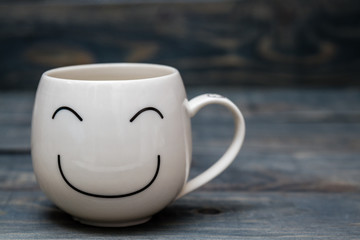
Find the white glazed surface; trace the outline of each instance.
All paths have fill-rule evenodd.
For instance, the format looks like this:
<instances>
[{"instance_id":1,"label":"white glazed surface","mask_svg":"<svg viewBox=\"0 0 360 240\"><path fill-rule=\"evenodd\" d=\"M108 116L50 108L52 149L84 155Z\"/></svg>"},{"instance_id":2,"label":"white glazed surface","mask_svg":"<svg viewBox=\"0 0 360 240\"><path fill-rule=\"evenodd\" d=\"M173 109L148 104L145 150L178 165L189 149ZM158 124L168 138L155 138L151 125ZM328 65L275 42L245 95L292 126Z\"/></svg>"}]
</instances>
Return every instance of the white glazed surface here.
<instances>
[{"instance_id":1,"label":"white glazed surface","mask_svg":"<svg viewBox=\"0 0 360 240\"><path fill-rule=\"evenodd\" d=\"M219 174L234 160L243 142L245 131L244 119L236 106L229 100L218 95L202 95L189 102L179 73L176 69L166 66L147 64L127 64L97 64L68 67L52 70L43 74L37 91L33 113L31 143L34 172L41 188L56 205L79 221L88 224L100 226L126 226L142 223L176 199L201 186ZM201 108L209 104L221 104L228 108L233 114L235 121L235 134L232 144L221 159L204 173L186 183L191 161L191 132L190 119Z\"/></svg>"},{"instance_id":2,"label":"white glazed surface","mask_svg":"<svg viewBox=\"0 0 360 240\"><path fill-rule=\"evenodd\" d=\"M173 74L163 77L140 80L105 81L61 80L43 75L37 92L32 124L32 151L33 165L37 180L42 189L55 204L65 211L80 219L110 222L134 221L151 216L170 203L177 195L185 183L190 162L191 148L191 141L189 117L184 105L186 98L185 91L180 76L177 71ZM58 167L58 155L60 155L62 171L69 182L77 188L89 193L107 196L131 193L146 186L154 176L157 166L158 156L160 156L160 166L156 179L148 188L139 193L128 197L112 198L92 197L73 190L64 180ZM162 113L163 119L154 111L146 111L137 116L133 122L129 121L137 112L146 107L155 107ZM57 112L55 118L51 119L55 110L62 106L67 106L73 109L83 118L82 122L70 111L64 110ZM123 63L120 67L127 67Z\"/></svg>"}]
</instances>

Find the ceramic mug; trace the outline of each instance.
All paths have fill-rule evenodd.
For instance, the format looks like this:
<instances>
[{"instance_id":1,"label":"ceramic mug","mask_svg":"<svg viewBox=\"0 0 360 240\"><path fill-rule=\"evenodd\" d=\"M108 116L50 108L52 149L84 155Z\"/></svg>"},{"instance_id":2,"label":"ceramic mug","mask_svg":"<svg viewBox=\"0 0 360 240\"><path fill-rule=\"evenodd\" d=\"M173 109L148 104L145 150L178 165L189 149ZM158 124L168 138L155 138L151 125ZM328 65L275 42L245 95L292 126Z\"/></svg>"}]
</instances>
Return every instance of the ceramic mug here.
<instances>
[{"instance_id":1,"label":"ceramic mug","mask_svg":"<svg viewBox=\"0 0 360 240\"><path fill-rule=\"evenodd\" d=\"M168 66L149 64L118 63L120 64L93 64L58 68L45 72L42 76L37 90L32 120L31 149L34 170L38 183L47 196L61 209L70 214L77 220L83 223L98 226L127 226L143 223L176 199L203 185L225 170L234 159L239 151L243 142L245 131L245 125L243 117L236 105L226 98L215 94L205 94L188 101L180 74L176 69ZM231 111L235 121L235 132L233 140L227 151L216 163L203 173L187 182L191 163L192 147L190 119L203 107L209 104L221 104Z\"/></svg>"}]
</instances>

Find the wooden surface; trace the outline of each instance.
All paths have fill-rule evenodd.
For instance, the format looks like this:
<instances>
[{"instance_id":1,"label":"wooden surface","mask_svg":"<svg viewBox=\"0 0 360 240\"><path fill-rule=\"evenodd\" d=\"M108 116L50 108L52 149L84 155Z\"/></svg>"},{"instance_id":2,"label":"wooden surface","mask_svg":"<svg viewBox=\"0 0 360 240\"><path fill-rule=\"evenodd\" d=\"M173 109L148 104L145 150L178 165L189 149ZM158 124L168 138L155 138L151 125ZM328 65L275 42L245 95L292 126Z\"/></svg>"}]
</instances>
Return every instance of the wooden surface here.
<instances>
[{"instance_id":1,"label":"wooden surface","mask_svg":"<svg viewBox=\"0 0 360 240\"><path fill-rule=\"evenodd\" d=\"M349 84L360 87L360 44L360 2L356 0L305 1L301 0L209 0L193 1L185 0L145 1L123 0L116 1L88 0L48 0L44 1L34 0L21 1L3 0L0 4L0 89L35 89L40 76L45 70L59 66L100 62L147 62L167 64L180 69L188 86L198 85L279 86L345 86Z\"/></svg>"},{"instance_id":2,"label":"wooden surface","mask_svg":"<svg viewBox=\"0 0 360 240\"><path fill-rule=\"evenodd\" d=\"M247 122L247 134L244 146L234 163L221 175L200 189L177 201L158 214L149 223L129 228L120 228L110 229L85 226L73 221L70 216L57 209L38 188L32 170L29 143L31 114L34 92L0 92L0 239L146 239L360 239L360 91L351 89L335 90L296 90L290 89L272 90L229 88L188 88L189 98L205 92L215 92L225 95L235 102L243 112ZM204 170L220 156L230 141L232 134L232 123L231 114L221 107L210 106L200 111L193 121L193 136L194 144L191 177Z\"/></svg>"}]
</instances>

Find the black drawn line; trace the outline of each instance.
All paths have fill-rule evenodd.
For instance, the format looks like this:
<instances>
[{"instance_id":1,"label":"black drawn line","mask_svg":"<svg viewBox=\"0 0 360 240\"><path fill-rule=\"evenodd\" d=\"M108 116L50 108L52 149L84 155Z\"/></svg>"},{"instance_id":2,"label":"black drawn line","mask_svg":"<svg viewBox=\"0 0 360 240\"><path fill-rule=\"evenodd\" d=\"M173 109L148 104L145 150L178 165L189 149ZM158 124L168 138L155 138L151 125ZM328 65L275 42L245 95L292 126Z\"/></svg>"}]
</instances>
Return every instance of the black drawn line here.
<instances>
[{"instance_id":1,"label":"black drawn line","mask_svg":"<svg viewBox=\"0 0 360 240\"><path fill-rule=\"evenodd\" d=\"M62 177L67 184L69 186L74 190L82 194L93 197L104 198L119 198L131 196L139 193L145 190L151 185L152 185L155 180L156 179L159 172L160 166L160 155L157 156L157 168L155 173L152 179L151 180L147 185L140 189L130 193L115 195L102 195L90 193L84 191L77 188L70 183L65 176L63 171L61 165L60 155L57 155L58 161L58 166Z\"/></svg>"},{"instance_id":2,"label":"black drawn line","mask_svg":"<svg viewBox=\"0 0 360 240\"><path fill-rule=\"evenodd\" d=\"M130 120L130 122L132 122L142 113L146 111L150 111L148 110L155 111L157 113L158 113L162 120L164 118L161 112L157 109L153 107L146 107L142 109L135 114Z\"/></svg>"},{"instance_id":3,"label":"black drawn line","mask_svg":"<svg viewBox=\"0 0 360 240\"><path fill-rule=\"evenodd\" d=\"M54 119L57 113L62 110L67 110L71 112L81 121L83 121L82 117L74 110L72 108L65 106L61 106L63 107L60 107L56 110L52 116L52 119Z\"/></svg>"}]
</instances>

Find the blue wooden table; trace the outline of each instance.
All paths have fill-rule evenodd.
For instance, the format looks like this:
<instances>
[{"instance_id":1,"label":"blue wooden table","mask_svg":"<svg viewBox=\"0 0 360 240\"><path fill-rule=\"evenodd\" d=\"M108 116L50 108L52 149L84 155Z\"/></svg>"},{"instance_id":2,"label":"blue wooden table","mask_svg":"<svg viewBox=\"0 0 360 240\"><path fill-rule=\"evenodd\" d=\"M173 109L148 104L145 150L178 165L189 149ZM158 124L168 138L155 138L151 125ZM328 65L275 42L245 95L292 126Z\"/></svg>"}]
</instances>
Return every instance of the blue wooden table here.
<instances>
[{"instance_id":1,"label":"blue wooden table","mask_svg":"<svg viewBox=\"0 0 360 240\"><path fill-rule=\"evenodd\" d=\"M37 184L32 170L30 151L30 126L34 92L0 92L0 239L193 239L360 239L360 90L345 89L341 90L303 89L255 89L198 87L188 89L189 98L205 92L215 92L227 96L236 103L243 112L247 123L247 133L244 146L234 163L221 175L200 189L178 200L158 214L146 224L127 228L100 228L82 225L54 206L40 190ZM201 111L192 121L193 127L193 159L191 176L195 176L216 161L231 141L233 125L231 115L226 109L216 106L209 106Z\"/></svg>"}]
</instances>

